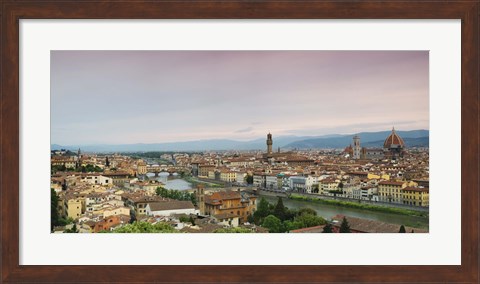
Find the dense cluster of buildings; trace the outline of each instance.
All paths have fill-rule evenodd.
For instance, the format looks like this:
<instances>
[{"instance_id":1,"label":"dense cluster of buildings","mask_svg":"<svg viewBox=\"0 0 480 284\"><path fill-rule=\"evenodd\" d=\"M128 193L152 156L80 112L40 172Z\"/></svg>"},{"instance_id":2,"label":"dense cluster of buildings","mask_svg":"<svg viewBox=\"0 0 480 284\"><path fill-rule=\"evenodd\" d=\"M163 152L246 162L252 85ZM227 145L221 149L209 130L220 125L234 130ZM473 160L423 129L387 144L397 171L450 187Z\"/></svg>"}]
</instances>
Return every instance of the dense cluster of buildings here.
<instances>
[{"instance_id":1,"label":"dense cluster of buildings","mask_svg":"<svg viewBox=\"0 0 480 284\"><path fill-rule=\"evenodd\" d=\"M140 176L148 171L145 161L119 155L102 156L96 155L74 154L63 151L53 151L51 161L52 169L61 169L51 173L51 187L56 193L58 197L57 209L59 217L74 223L80 233L92 233L113 230L135 221L156 222L168 222L180 231L197 232L210 232L218 228L243 226L249 228L253 231L261 231L261 229L247 223L247 216L252 214L256 209L256 196L240 190L212 189L206 189L199 187L196 192L196 206L190 201L169 199L157 196L156 189L166 185L154 179L142 180ZM190 222L181 221L182 216L193 216L195 225ZM86 168L96 168L101 170L93 172L82 172ZM53 229L57 232L64 232L65 226ZM153 167L151 171L156 171L160 167Z\"/></svg>"},{"instance_id":2,"label":"dense cluster of buildings","mask_svg":"<svg viewBox=\"0 0 480 284\"><path fill-rule=\"evenodd\" d=\"M402 138L393 130L385 140L383 148L365 148L360 145L360 137L354 135L352 144L341 150L272 151L273 139L271 134L267 134L267 151L214 151L198 153L185 153L163 154L160 158L173 163L163 165L151 164L148 160L115 154L107 155L74 153L62 150L52 151L51 160L52 171L51 186L59 196L58 211L60 216L74 221L81 232L96 232L118 228L136 219L151 222L168 221L179 230L191 232L207 232L217 228L243 226L256 230L262 230L249 224L246 219L256 211L255 189L269 191L334 197L416 207L429 207L429 149L407 148ZM157 196L156 189L165 185L155 179L143 179L146 173L181 172L192 176L199 181L223 183L224 187L219 189L201 187L195 190L196 206L190 201L174 200ZM195 225L179 221L181 216L195 216Z\"/></svg>"},{"instance_id":3,"label":"dense cluster of buildings","mask_svg":"<svg viewBox=\"0 0 480 284\"><path fill-rule=\"evenodd\" d=\"M278 152L272 152L272 134L267 135L267 151L263 153L256 152L246 153L226 152L222 154L216 153L205 153L191 155L190 160L193 175L206 179L217 180L239 185L250 183L256 188L274 191L294 192L338 197L342 198L365 200L414 206L428 207L429 187L429 158L428 149L407 149L403 140L393 128L391 134L386 137L382 148L368 148L360 146L360 136L353 136L353 144L346 147L343 151L327 150L321 150Z\"/></svg>"}]
</instances>

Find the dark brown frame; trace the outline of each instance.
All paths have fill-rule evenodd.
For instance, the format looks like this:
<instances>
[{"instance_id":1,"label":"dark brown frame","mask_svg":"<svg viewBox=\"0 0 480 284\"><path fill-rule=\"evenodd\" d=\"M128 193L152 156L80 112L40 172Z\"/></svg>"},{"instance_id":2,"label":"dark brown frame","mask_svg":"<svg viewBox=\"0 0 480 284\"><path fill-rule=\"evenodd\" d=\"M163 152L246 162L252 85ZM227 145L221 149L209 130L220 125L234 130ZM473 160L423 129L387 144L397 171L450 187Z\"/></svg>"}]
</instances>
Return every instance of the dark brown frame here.
<instances>
[{"instance_id":1,"label":"dark brown frame","mask_svg":"<svg viewBox=\"0 0 480 284\"><path fill-rule=\"evenodd\" d=\"M0 140L1 146L1 250L2 254L1 281L6 282L203 282L411 282L452 282L475 283L479 282L479 121L479 17L480 5L478 0L452 1L374 1L227 1L148 1L122 0L118 1L32 0L21 1L3 0L1 8L1 110L0 114L1 132ZM19 19L51 19L152 19L156 18L177 19L357 19L461 19L462 48L461 129L462 238L461 266L241 266L220 267L214 266L19 266L19 40ZM449 224L445 224L445 229L450 229Z\"/></svg>"}]
</instances>

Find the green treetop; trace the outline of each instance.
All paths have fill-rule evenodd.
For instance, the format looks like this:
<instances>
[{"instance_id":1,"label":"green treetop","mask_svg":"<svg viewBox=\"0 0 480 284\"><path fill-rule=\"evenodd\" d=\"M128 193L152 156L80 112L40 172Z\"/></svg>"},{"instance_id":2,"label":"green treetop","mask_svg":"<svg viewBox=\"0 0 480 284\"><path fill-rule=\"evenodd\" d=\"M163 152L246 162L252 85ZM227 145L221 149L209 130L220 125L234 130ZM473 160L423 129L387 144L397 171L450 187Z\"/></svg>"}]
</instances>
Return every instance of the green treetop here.
<instances>
[{"instance_id":1,"label":"green treetop","mask_svg":"<svg viewBox=\"0 0 480 284\"><path fill-rule=\"evenodd\" d=\"M349 224L346 218L344 217L341 224L339 232L342 233L351 233Z\"/></svg>"},{"instance_id":2,"label":"green treetop","mask_svg":"<svg viewBox=\"0 0 480 284\"><path fill-rule=\"evenodd\" d=\"M333 233L332 226L330 223L328 223L324 226L323 231L323 233Z\"/></svg>"},{"instance_id":3,"label":"green treetop","mask_svg":"<svg viewBox=\"0 0 480 284\"><path fill-rule=\"evenodd\" d=\"M268 229L270 233L281 233L283 230L283 226L281 220L273 215L268 215L264 220L262 224L262 226Z\"/></svg>"}]
</instances>

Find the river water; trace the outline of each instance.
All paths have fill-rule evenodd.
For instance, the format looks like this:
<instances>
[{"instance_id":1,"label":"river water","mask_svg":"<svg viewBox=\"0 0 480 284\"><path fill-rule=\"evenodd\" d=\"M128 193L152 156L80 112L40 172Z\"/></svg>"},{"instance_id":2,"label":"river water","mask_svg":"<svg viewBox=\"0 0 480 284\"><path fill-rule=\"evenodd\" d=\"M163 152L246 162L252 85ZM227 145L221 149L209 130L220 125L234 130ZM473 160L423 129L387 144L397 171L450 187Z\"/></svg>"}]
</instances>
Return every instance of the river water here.
<instances>
[{"instance_id":1,"label":"river water","mask_svg":"<svg viewBox=\"0 0 480 284\"><path fill-rule=\"evenodd\" d=\"M160 182L164 183L166 189L175 190L185 190L192 189L192 184L180 178L177 178L177 175L170 176L169 173L164 172L160 172L158 177L155 177L155 175L150 173L147 173L148 178L151 179L155 179Z\"/></svg>"},{"instance_id":2,"label":"river water","mask_svg":"<svg viewBox=\"0 0 480 284\"><path fill-rule=\"evenodd\" d=\"M381 212L362 210L353 208L349 208L330 205L298 200L293 200L285 198L281 198L285 206L293 209L310 208L316 211L318 215L328 220L329 219L338 214L354 217L368 219L385 222L425 229L428 229L429 221L427 217L422 217L402 215ZM275 204L278 198L271 196L260 196L265 198L269 202Z\"/></svg>"},{"instance_id":3,"label":"river water","mask_svg":"<svg viewBox=\"0 0 480 284\"><path fill-rule=\"evenodd\" d=\"M361 218L402 225L425 229L428 229L429 225L429 221L427 217L422 217L402 215L380 212L363 210L352 208L342 207L305 201L283 198L283 202L286 207L294 209L310 208L316 211L318 215L326 219L330 219L335 215L340 214L348 216ZM192 184L180 178L175 175L171 176L167 173L163 172L157 177L152 174L146 174L151 179L155 179L165 184L165 189L184 190L192 189ZM277 197L260 195L271 203L275 204L277 201Z\"/></svg>"}]
</instances>

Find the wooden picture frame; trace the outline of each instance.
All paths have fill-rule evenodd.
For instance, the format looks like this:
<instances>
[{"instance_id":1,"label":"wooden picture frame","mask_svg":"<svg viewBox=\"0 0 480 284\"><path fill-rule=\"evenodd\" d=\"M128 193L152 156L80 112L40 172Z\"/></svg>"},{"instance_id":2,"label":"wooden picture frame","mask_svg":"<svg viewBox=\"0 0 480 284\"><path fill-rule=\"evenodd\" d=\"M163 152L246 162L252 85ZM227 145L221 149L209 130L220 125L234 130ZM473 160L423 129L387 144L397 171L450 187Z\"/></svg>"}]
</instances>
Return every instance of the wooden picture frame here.
<instances>
[{"instance_id":1,"label":"wooden picture frame","mask_svg":"<svg viewBox=\"0 0 480 284\"><path fill-rule=\"evenodd\" d=\"M319 282L448 282L479 283L479 163L479 21L480 3L476 1L321 1L110 1L77 1L73 0L53 1L27 1L4 0L1 7L1 136L1 235L2 261L1 276L2 282L110 282L114 283L131 282ZM19 19L461 19L462 52L461 101L461 166L462 222L461 265L433 266L286 266L150 266L51 266L45 265L39 266L19 265L19 57Z\"/></svg>"}]
</instances>

